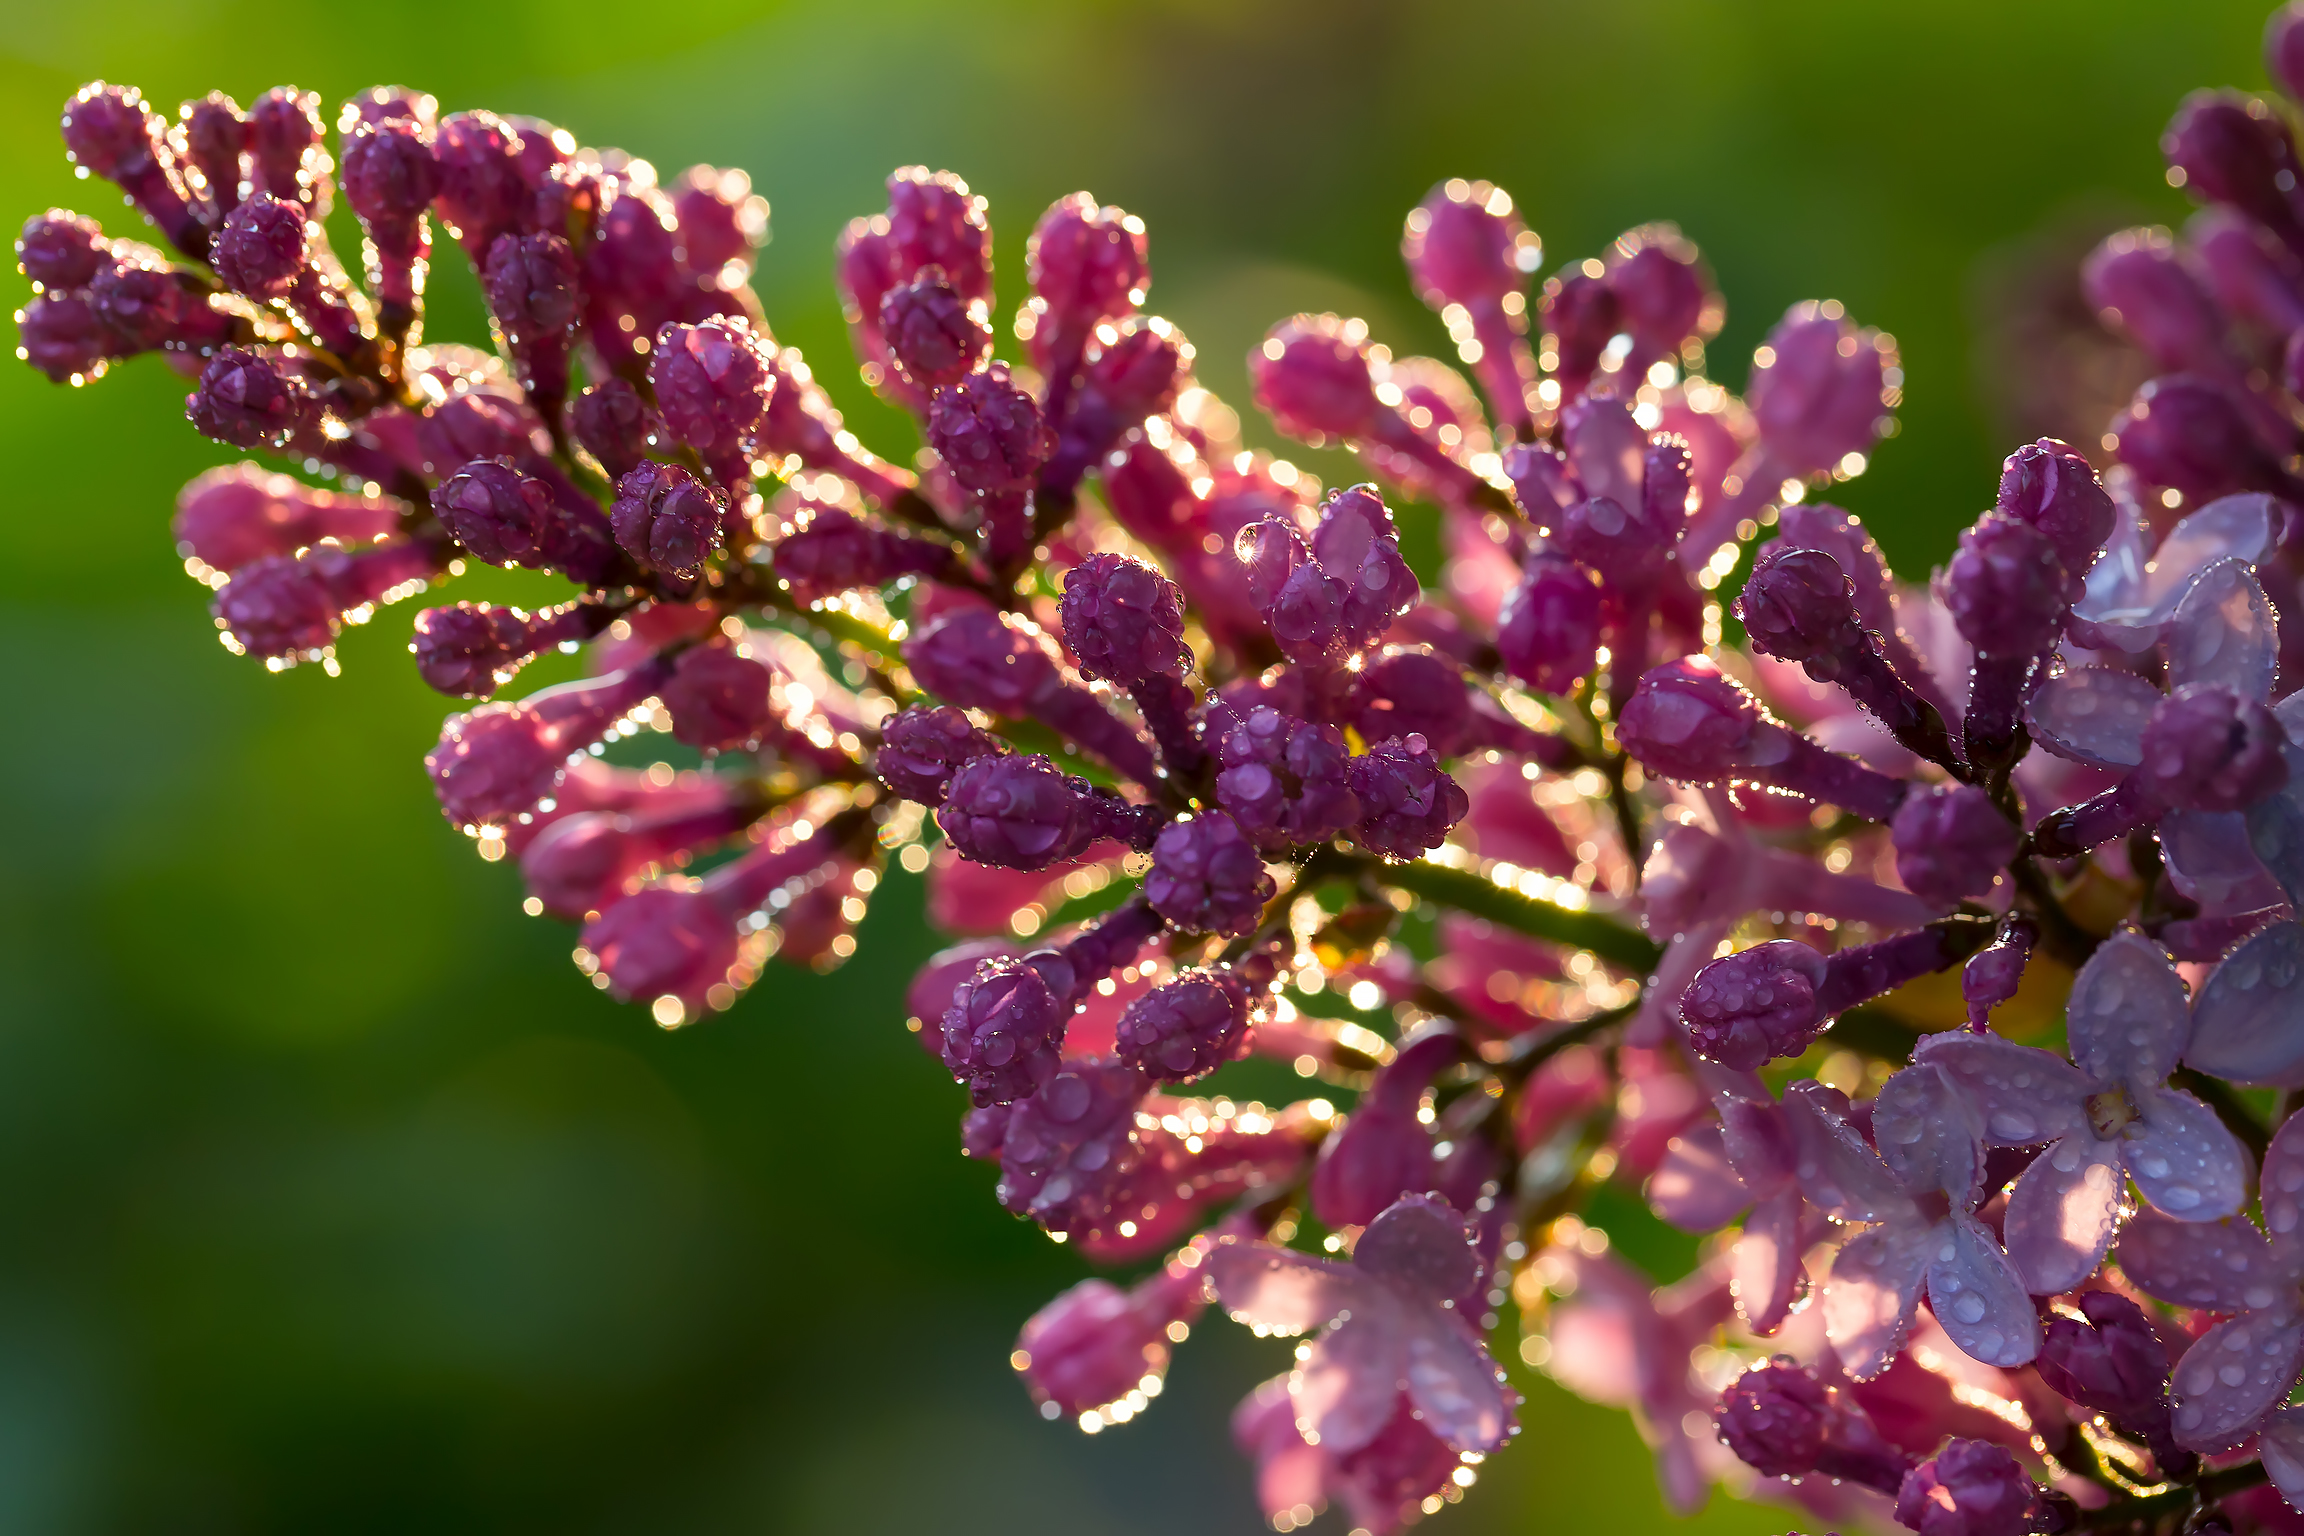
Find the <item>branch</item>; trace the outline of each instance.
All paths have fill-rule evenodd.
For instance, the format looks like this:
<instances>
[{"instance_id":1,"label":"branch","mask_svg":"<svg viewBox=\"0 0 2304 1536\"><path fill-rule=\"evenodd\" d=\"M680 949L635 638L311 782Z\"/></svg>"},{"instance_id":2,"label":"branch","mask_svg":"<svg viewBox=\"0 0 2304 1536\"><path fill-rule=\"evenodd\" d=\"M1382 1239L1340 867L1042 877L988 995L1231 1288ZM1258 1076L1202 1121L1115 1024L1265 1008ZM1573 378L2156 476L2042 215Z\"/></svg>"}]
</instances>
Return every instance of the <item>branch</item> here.
<instances>
[{"instance_id":1,"label":"branch","mask_svg":"<svg viewBox=\"0 0 2304 1536\"><path fill-rule=\"evenodd\" d=\"M1612 918L1594 912L1574 911L1506 889L1474 873L1421 860L1403 864L1371 864L1374 878L1442 905L1474 915L1527 935L1589 951L1612 964L1641 973L1652 971L1663 950L1646 936Z\"/></svg>"}]
</instances>

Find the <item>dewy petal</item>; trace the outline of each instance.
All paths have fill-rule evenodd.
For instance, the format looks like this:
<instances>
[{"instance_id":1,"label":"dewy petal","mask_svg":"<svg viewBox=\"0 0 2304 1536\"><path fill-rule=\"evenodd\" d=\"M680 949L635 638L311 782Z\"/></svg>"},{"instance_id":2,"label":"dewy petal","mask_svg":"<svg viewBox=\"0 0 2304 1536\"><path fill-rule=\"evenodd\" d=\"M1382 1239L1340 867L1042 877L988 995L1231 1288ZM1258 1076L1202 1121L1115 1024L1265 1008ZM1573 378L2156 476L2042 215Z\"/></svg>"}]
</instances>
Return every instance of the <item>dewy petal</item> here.
<instances>
[{"instance_id":1,"label":"dewy petal","mask_svg":"<svg viewBox=\"0 0 2304 1536\"><path fill-rule=\"evenodd\" d=\"M1320 1326L1348 1308L1365 1288L1347 1265L1317 1259L1266 1243L1237 1243L1218 1246L1207 1258L1209 1276L1220 1304L1238 1321L1280 1334L1297 1334Z\"/></svg>"},{"instance_id":2,"label":"dewy petal","mask_svg":"<svg viewBox=\"0 0 2304 1536\"><path fill-rule=\"evenodd\" d=\"M1462 1218L1450 1206L1429 1197L1411 1195L1397 1201L1370 1222L1354 1249L1354 1268L1433 1308L1469 1290L1478 1278L1480 1265Z\"/></svg>"},{"instance_id":3,"label":"dewy petal","mask_svg":"<svg viewBox=\"0 0 2304 1536\"><path fill-rule=\"evenodd\" d=\"M2304 1118L2292 1115L2273 1136L2263 1159L2259 1181L2259 1193L2268 1237L2275 1255L2293 1272L2304 1272Z\"/></svg>"},{"instance_id":4,"label":"dewy petal","mask_svg":"<svg viewBox=\"0 0 2304 1536\"><path fill-rule=\"evenodd\" d=\"M2086 1128L2085 1098L2093 1086L2085 1073L2054 1053L1992 1036L1949 1031L1923 1037L1914 1056L1945 1071L1974 1107L1988 1145L2022 1146L2053 1140Z\"/></svg>"},{"instance_id":5,"label":"dewy petal","mask_svg":"<svg viewBox=\"0 0 2304 1536\"><path fill-rule=\"evenodd\" d=\"M2164 621L2172 614L2202 575L2217 562L2231 560L2251 569L2269 550L2285 519L2274 499L2264 493L2244 493L2219 499L2181 520L2152 555L2142 583L2142 600L2152 622Z\"/></svg>"},{"instance_id":6,"label":"dewy petal","mask_svg":"<svg viewBox=\"0 0 2304 1536\"><path fill-rule=\"evenodd\" d=\"M1707 1233L1723 1227L1752 1202L1752 1196L1729 1161L1720 1122L1709 1120L1674 1137L1646 1187L1647 1200L1654 1213L1673 1226L1692 1233Z\"/></svg>"},{"instance_id":7,"label":"dewy petal","mask_svg":"<svg viewBox=\"0 0 2304 1536\"><path fill-rule=\"evenodd\" d=\"M2275 1306L2294 1293L2294 1282L2260 1231L2243 1216L2212 1223L2185 1223L2146 1210L2128 1223L2121 1236L2116 1257L2127 1279L2158 1300L2200 1310L2232 1313Z\"/></svg>"},{"instance_id":8,"label":"dewy petal","mask_svg":"<svg viewBox=\"0 0 2304 1536\"><path fill-rule=\"evenodd\" d=\"M2186 1064L2210 1075L2241 1083L2304 1087L2304 927L2292 921L2272 924L2242 943L2212 971L2194 1001L2192 1036L2185 1053Z\"/></svg>"},{"instance_id":9,"label":"dewy petal","mask_svg":"<svg viewBox=\"0 0 2304 1536\"><path fill-rule=\"evenodd\" d=\"M1736 1305L1752 1332L1763 1337L1774 1334L1789 1315L1802 1283L1804 1247L1800 1234L1805 1202L1797 1187L1786 1187L1753 1208L1730 1254L1730 1285Z\"/></svg>"},{"instance_id":10,"label":"dewy petal","mask_svg":"<svg viewBox=\"0 0 2304 1536\"><path fill-rule=\"evenodd\" d=\"M1849 1122L1845 1096L1821 1083L1805 1080L1787 1085L1783 1102L1794 1131L1799 1154L1795 1177L1810 1201L1826 1212L1847 1222L1910 1218L1914 1212L1911 1196Z\"/></svg>"},{"instance_id":11,"label":"dewy petal","mask_svg":"<svg viewBox=\"0 0 2304 1536\"><path fill-rule=\"evenodd\" d=\"M2304 901L2304 747L2295 743L2304 736L2304 692L2284 698L2275 711L2292 742L2282 750L2290 771L2289 783L2283 790L2250 808L2244 815L2251 851L2278 883L2293 906Z\"/></svg>"},{"instance_id":12,"label":"dewy petal","mask_svg":"<svg viewBox=\"0 0 2304 1536\"><path fill-rule=\"evenodd\" d=\"M2243 1440L2271 1410L2283 1403L2296 1379L2300 1348L2304 1348L2304 1323L2289 1305L2269 1312L2246 1312L2223 1321L2197 1340L2177 1363L2172 1378L2175 1435L2180 1444L2201 1451L2223 1450Z\"/></svg>"},{"instance_id":13,"label":"dewy petal","mask_svg":"<svg viewBox=\"0 0 2304 1536\"><path fill-rule=\"evenodd\" d=\"M1420 1314L1405 1336L1407 1392L1428 1429L1458 1451L1486 1453L1502 1442L1509 1420L1509 1404L1493 1361L1461 1321L1446 1313Z\"/></svg>"},{"instance_id":14,"label":"dewy petal","mask_svg":"<svg viewBox=\"0 0 2304 1536\"><path fill-rule=\"evenodd\" d=\"M1407 1355L1402 1345L1402 1319L1387 1306L1351 1318L1314 1340L1289 1380L1299 1426L1333 1455L1344 1455L1369 1443L1389 1419L1402 1384Z\"/></svg>"},{"instance_id":15,"label":"dewy petal","mask_svg":"<svg viewBox=\"0 0 2304 1536\"><path fill-rule=\"evenodd\" d=\"M2169 878L2183 894L2197 901L2210 916L2257 910L2280 903L2284 891L2254 851L2246 814L2177 809L2164 813L2157 826Z\"/></svg>"},{"instance_id":16,"label":"dewy petal","mask_svg":"<svg viewBox=\"0 0 2304 1536\"><path fill-rule=\"evenodd\" d=\"M1942 1190L1961 1211L1973 1208L1981 1175L1981 1116L1950 1075L1925 1057L1891 1076L1875 1101L1872 1122L1875 1142L1881 1157L1911 1191Z\"/></svg>"},{"instance_id":17,"label":"dewy petal","mask_svg":"<svg viewBox=\"0 0 2304 1536\"><path fill-rule=\"evenodd\" d=\"M1981 1363L2008 1368L2028 1363L2037 1355L2042 1338L2038 1316L2023 1282L1987 1230L1972 1217L1956 1214L1935 1229L1939 1244L1928 1268L1929 1307L1957 1347Z\"/></svg>"},{"instance_id":18,"label":"dewy petal","mask_svg":"<svg viewBox=\"0 0 2304 1536\"><path fill-rule=\"evenodd\" d=\"M2218 1220L2235 1214L2246 1199L2247 1154L2237 1139L2212 1110L2190 1094L2169 1088L2132 1086L2130 1090L2140 1117L2124 1128L2125 1167L2147 1200L2162 1213L2190 1222Z\"/></svg>"},{"instance_id":19,"label":"dewy petal","mask_svg":"<svg viewBox=\"0 0 2304 1536\"><path fill-rule=\"evenodd\" d=\"M2304 1511L2304 1407L2285 1407L2274 1413L2261 1429L2258 1449L2260 1458L2272 1482L2293 1509Z\"/></svg>"},{"instance_id":20,"label":"dewy petal","mask_svg":"<svg viewBox=\"0 0 2304 1536\"><path fill-rule=\"evenodd\" d=\"M1935 1228L1915 1219L1867 1229L1845 1242L1834 1259L1822 1304L1827 1336L1846 1371L1862 1381L1883 1371L1898 1353L1911 1323L1922 1282L1940 1242Z\"/></svg>"},{"instance_id":21,"label":"dewy petal","mask_svg":"<svg viewBox=\"0 0 2304 1536\"><path fill-rule=\"evenodd\" d=\"M2135 673L2108 668L2082 667L2043 682L2026 706L2026 721L2035 740L2047 750L2072 761L2112 769L2135 766L2142 758L2141 736L2146 721L2164 697L2160 690Z\"/></svg>"},{"instance_id":22,"label":"dewy petal","mask_svg":"<svg viewBox=\"0 0 2304 1536\"><path fill-rule=\"evenodd\" d=\"M2081 1072L2100 1086L2123 1081L2158 1084L2174 1070L2188 1040L2190 1021L2186 990L2166 952L2150 939L2123 929L2102 942L2076 975L2068 1006L2068 1038L2072 1059Z\"/></svg>"},{"instance_id":23,"label":"dewy petal","mask_svg":"<svg viewBox=\"0 0 2304 1536\"><path fill-rule=\"evenodd\" d=\"M2019 1177L2006 1208L2004 1231L2007 1255L2031 1295L2053 1295L2075 1288L2098 1268L2119 1224L2124 1191L2118 1143L2100 1142L2084 1127L2047 1148Z\"/></svg>"},{"instance_id":24,"label":"dewy petal","mask_svg":"<svg viewBox=\"0 0 2304 1536\"><path fill-rule=\"evenodd\" d=\"M2224 559L2206 567L2176 607L2166 637L2170 691L2195 682L2225 687L2245 699L2268 701L2278 663L2279 639L2274 611L2249 566L2238 559Z\"/></svg>"}]
</instances>

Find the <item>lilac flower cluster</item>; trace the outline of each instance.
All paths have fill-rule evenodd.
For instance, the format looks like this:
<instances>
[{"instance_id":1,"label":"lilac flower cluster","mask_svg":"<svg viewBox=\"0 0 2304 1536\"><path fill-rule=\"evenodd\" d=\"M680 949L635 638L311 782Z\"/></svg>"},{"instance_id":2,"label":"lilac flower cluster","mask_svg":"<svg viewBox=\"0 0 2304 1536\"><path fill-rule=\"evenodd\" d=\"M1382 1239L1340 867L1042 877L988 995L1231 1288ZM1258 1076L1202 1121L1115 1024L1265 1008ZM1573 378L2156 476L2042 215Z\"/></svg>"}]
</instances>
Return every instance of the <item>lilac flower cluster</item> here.
<instances>
[{"instance_id":1,"label":"lilac flower cluster","mask_svg":"<svg viewBox=\"0 0 2304 1536\"><path fill-rule=\"evenodd\" d=\"M1241 441L1239 417L1195 379L1191 345L1153 314L1142 221L1077 192L1034 227L1011 359L998 358L988 209L955 175L908 167L840 239L834 269L866 383L919 424L911 468L865 450L747 286L767 212L742 173L698 165L675 178L555 128L378 87L340 109L285 86L246 111L219 94L165 116L130 89L92 84L64 112L73 161L120 187L175 255L55 209L25 225L19 355L62 383L154 351L194 382L185 413L210 438L271 457L205 472L181 496L175 535L232 651L333 669L340 632L481 562L565 578L567 600L537 612L466 600L418 612L410 646L427 683L465 702L425 761L448 822L521 869L529 911L579 924L578 967L669 1029L729 1007L770 960L837 964L890 865L927 879L930 919L957 939L912 982L909 1027L968 1097L960 1148L995 1167L999 1203L1105 1266L1157 1265L1130 1286L1088 1279L1027 1322L1012 1361L1042 1413L1099 1432L1150 1408L1171 1354L1211 1302L1261 1333L1310 1336L1233 1419L1269 1519L1285 1532L1332 1503L1375 1536L1455 1502L1517 1429L1495 1348L1634 1416L1677 1508L1719 1483L1933 1536L2278 1522L2256 1483L2304 1504L2304 1411L2283 1406L2304 1367L2304 1141L2262 1089L2304 1088L2304 696L2278 613L2297 598L2304 211L2286 119L2263 102L2203 96L2169 130L2171 176L2212 203L2183 241L2133 231L2090 259L2089 291L2165 368L2090 452L2043 440L2007 458L1994 501L1927 585L1900 583L1858 518L1816 497L1865 471L1901 396L1894 343L1827 302L1796 305L1766 337L1740 398L1704 372L1725 307L1680 231L1649 224L1538 283L1543 247L1498 188L1451 180L1407 216L1402 255L1466 367L1391 353L1358 319L1302 314L1277 324L1249 358L1256 404L1285 435L1354 455L1369 480L1336 490ZM1663 1288L1614 1254L1593 1199L1612 1184L1713 1245ZM493 349L425 340L422 301L435 221L478 271ZM1230 1094L1243 1056L1291 1069L1313 1095L1275 1108ZM587 654L589 675L508 700L495 696L546 650ZM2304 17L2283 11L2269 38L2275 76L2304 88ZM324 218L340 192L362 234L359 282L331 250ZM1444 559L1421 578L1402 549L1402 515L1437 528Z\"/></svg>"}]
</instances>

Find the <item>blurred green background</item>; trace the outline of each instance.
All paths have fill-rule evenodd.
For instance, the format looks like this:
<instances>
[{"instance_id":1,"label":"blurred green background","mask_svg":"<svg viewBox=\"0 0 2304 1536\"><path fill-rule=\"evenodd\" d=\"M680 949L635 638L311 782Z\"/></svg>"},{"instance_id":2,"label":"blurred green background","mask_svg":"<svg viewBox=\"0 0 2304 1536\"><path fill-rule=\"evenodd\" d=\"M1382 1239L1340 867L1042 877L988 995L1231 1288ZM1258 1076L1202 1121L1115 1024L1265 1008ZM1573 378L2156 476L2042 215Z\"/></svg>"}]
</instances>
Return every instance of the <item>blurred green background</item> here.
<instances>
[{"instance_id":1,"label":"blurred green background","mask_svg":"<svg viewBox=\"0 0 2304 1536\"><path fill-rule=\"evenodd\" d=\"M480 864L439 819L418 765L444 711L405 664L406 608L347 638L344 677L270 675L223 652L165 533L175 487L223 455L180 421L182 382L150 360L79 394L0 368L0 696L13 727L0 787L0 1531L1243 1531L1259 1526L1224 1416L1286 1351L1211 1319L1147 1419L1091 1440L1037 1419L1003 1363L1016 1326L1078 1266L992 1204L989 1173L956 1155L957 1093L901 1028L901 987L928 947L913 881L890 881L852 966L829 977L776 972L725 1018L670 1036L582 984L563 928L520 917L514 871ZM1398 352L1445 346L1398 269L1400 216L1438 178L1487 175L1513 191L1557 266L1642 220L1675 217L1715 263L1731 306L1712 371L1734 384L1764 328L1794 299L1832 295L1903 343L1905 430L1844 493L1910 573L1926 569L1988 498L2011 434L1977 313L2026 245L2115 217L2180 218L2154 144L2181 91L2260 81L2262 2L1563 3L993 4L403 4L306 10L234 0L0 6L0 212L76 203L127 230L114 197L70 179L54 109L88 77L134 82L164 105L218 85L245 100L284 80L328 94L400 80L461 106L540 114L675 169L700 158L748 167L775 210L759 286L780 336L803 346L869 438L909 453L853 377L828 276L831 240L896 163L952 166L991 198L1008 305L1037 210L1082 184L1149 220L1154 303L1199 342L1206 380L1239 402L1247 348L1273 318L1302 307L1359 311ZM1530 1382L1529 1431L1444 1525L1459 1532L1667 1525L1630 1425ZM1782 1530L1784 1515L1714 1501L1704 1532ZM434 334L476 334L468 282L445 281Z\"/></svg>"}]
</instances>

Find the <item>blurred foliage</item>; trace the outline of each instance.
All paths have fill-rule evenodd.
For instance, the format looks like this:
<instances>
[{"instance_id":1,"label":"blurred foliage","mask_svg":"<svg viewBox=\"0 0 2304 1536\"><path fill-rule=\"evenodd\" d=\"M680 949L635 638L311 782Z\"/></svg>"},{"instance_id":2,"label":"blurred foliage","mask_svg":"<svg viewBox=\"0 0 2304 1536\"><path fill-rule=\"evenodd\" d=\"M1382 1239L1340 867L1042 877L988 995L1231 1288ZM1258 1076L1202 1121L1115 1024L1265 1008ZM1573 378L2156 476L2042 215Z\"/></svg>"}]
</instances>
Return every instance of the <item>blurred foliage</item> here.
<instances>
[{"instance_id":1,"label":"blurred foliage","mask_svg":"<svg viewBox=\"0 0 2304 1536\"><path fill-rule=\"evenodd\" d=\"M222 455L180 422L181 381L148 360L79 395L0 369L0 632L15 739L0 772L0 1531L1255 1530L1248 1473L1226 1444L1229 1406L1287 1352L1211 1319L1147 1420L1091 1440L1039 1421L1003 1366L1014 1326L1079 1271L1073 1258L1002 1215L955 1145L959 1097L900 1027L902 984L930 945L909 879L890 881L851 968L827 977L779 971L725 1018L673 1036L590 990L567 963L568 931L520 917L513 872L481 865L437 817L418 764L444 710L403 661L408 608L347 639L344 677L270 676L222 651L164 531L176 485ZM541 114L674 169L700 157L748 167L776 210L760 286L779 335L806 348L869 440L908 452L903 424L860 398L828 279L830 241L896 163L951 165L991 197L1011 305L1031 217L1079 184L1148 218L1159 308L1199 342L1206 380L1244 405L1244 352L1271 320L1298 308L1357 311L1400 353L1445 345L1398 269L1399 218L1435 179L1486 175L1513 191L1558 266L1642 220L1675 217L1713 261L1732 306L1713 369L1732 384L1765 327L1794 299L1831 295L1900 338L1908 381L1903 433L1843 495L1913 574L1989 499L2006 433L1985 416L1972 308L1978 275L2073 219L2181 217L2154 144L2181 91L2263 78L2254 53L2265 0L1851 7L1818 1L1390 5L1377 0L769 7L512 3L309 9L251 0L111 0L0 13L0 210L75 204L129 230L113 197L73 182L55 137L55 106L91 76L133 82L164 104L220 86L244 100L287 79L330 96L395 79L464 105ZM1526 1434L1445 1526L1459 1532L1665 1524L1631 1426L1531 1381ZM471 284L445 279L434 335L477 334ZM1782 1530L1784 1515L1714 1501L1705 1532Z\"/></svg>"}]
</instances>

